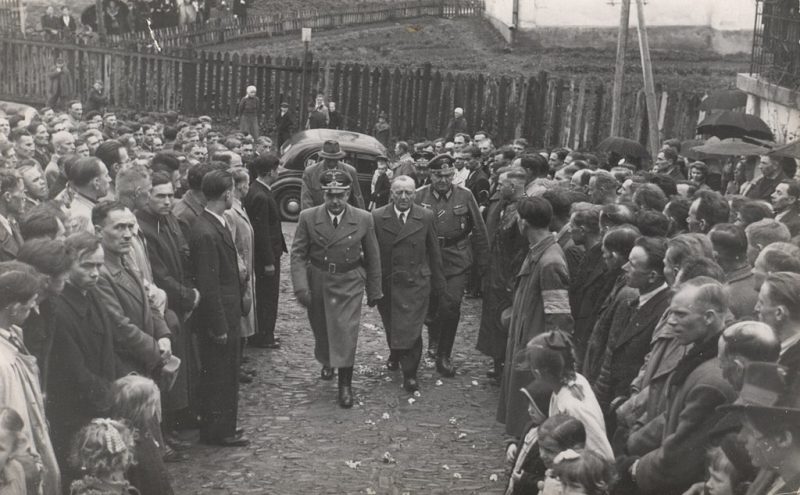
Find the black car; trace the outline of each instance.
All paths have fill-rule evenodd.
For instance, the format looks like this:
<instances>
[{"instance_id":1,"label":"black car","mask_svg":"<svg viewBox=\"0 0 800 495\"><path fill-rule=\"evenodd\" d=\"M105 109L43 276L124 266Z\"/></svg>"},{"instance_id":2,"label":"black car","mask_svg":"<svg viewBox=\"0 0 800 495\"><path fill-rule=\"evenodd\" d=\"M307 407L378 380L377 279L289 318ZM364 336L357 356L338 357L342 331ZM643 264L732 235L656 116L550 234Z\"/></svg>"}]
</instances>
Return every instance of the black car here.
<instances>
[{"instance_id":1,"label":"black car","mask_svg":"<svg viewBox=\"0 0 800 495\"><path fill-rule=\"evenodd\" d=\"M354 166L357 170L359 181L365 201L369 201L372 177L377 166L375 157L386 154L386 149L378 140L371 136L354 132L329 129L313 129L298 132L282 145L278 177L272 186L282 219L286 221L297 221L300 212L302 175L306 167L314 164L319 160L318 155L325 140L336 140L347 156L342 161Z\"/></svg>"}]
</instances>

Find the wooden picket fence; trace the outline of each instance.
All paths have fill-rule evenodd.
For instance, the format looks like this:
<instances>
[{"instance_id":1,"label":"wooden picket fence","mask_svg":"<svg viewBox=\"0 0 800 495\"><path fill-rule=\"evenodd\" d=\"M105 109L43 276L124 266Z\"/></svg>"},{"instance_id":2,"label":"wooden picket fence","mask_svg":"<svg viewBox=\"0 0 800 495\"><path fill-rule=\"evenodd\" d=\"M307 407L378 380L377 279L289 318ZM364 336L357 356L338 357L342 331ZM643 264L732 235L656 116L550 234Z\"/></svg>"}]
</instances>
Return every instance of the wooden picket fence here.
<instances>
[{"instance_id":1,"label":"wooden picket fence","mask_svg":"<svg viewBox=\"0 0 800 495\"><path fill-rule=\"evenodd\" d=\"M41 104L46 101L49 75L56 57L63 57L82 95L97 78L104 80L113 107L140 112L163 112L175 109L186 115L208 114L219 120L235 118L236 107L247 85L255 84L264 103L263 121L270 129L281 102L289 102L293 115L300 115L301 96L305 94L307 104L318 91L337 103L347 129L370 134L381 110L388 114L393 137L405 139L435 138L443 133L455 107L462 107L473 131L482 128L503 142L523 136L536 146L567 146L577 149L591 149L610 133L611 84L596 79L555 77L543 72L525 77L440 72L429 64L414 70L377 68L356 64L334 64L308 60L305 71L299 59L184 50L155 54L148 50L132 51L5 38L0 40L0 64L4 69L4 77L0 79L0 98ZM694 136L701 93L658 90L659 121L663 137L689 138ZM623 96L623 135L646 142L646 108L642 92L633 90Z\"/></svg>"},{"instance_id":2,"label":"wooden picket fence","mask_svg":"<svg viewBox=\"0 0 800 495\"><path fill-rule=\"evenodd\" d=\"M203 47L248 38L263 38L300 33L302 28L311 28L315 30L336 28L427 16L450 17L481 16L483 11L482 1L470 0L407 0L385 4L376 4L322 11L311 9L302 10L289 14L279 14L264 16L249 16L244 22L231 16L210 19L207 23L156 29L153 34L155 38L162 47ZM121 45L136 43L148 45L153 42L149 32L133 32L120 35L109 36L109 40L112 44Z\"/></svg>"},{"instance_id":3,"label":"wooden picket fence","mask_svg":"<svg viewBox=\"0 0 800 495\"><path fill-rule=\"evenodd\" d=\"M21 21L20 16L23 12L20 0L0 0L0 32L7 33L21 33Z\"/></svg>"}]
</instances>

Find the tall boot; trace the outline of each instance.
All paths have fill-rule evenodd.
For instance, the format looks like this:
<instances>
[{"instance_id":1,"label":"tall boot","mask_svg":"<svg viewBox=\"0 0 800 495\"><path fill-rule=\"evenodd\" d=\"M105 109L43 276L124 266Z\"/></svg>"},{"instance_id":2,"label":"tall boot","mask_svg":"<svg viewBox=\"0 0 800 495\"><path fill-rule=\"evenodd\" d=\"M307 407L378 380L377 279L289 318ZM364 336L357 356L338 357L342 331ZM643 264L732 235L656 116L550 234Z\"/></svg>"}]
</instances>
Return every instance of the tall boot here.
<instances>
[{"instance_id":1,"label":"tall boot","mask_svg":"<svg viewBox=\"0 0 800 495\"><path fill-rule=\"evenodd\" d=\"M428 347L427 356L431 359L436 359L438 354L438 350L440 338L440 323L438 317L427 322L428 336Z\"/></svg>"},{"instance_id":2,"label":"tall boot","mask_svg":"<svg viewBox=\"0 0 800 495\"><path fill-rule=\"evenodd\" d=\"M352 379L353 367L347 368L338 368L338 398L340 407L345 408L351 408L353 404L352 389Z\"/></svg>"},{"instance_id":3,"label":"tall boot","mask_svg":"<svg viewBox=\"0 0 800 495\"><path fill-rule=\"evenodd\" d=\"M442 376L449 377L455 376L455 368L451 363L450 358L458 324L458 318L454 321L443 321L441 325L441 331L436 361L436 366L437 370Z\"/></svg>"}]
</instances>

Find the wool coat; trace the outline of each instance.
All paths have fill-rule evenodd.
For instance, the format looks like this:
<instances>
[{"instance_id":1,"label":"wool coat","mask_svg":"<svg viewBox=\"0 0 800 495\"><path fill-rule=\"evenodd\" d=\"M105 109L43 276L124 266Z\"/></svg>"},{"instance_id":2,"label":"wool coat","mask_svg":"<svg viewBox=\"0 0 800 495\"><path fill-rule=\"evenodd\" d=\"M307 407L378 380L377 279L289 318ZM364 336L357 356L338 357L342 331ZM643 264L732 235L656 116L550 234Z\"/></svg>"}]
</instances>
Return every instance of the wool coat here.
<instances>
[{"instance_id":1,"label":"wool coat","mask_svg":"<svg viewBox=\"0 0 800 495\"><path fill-rule=\"evenodd\" d=\"M239 201L235 201L231 209L225 211L224 217L231 231L240 261L247 274L247 278L243 283L243 298L242 307L243 315L241 319L241 337L250 337L256 333L255 307L254 244L254 229L246 212Z\"/></svg>"},{"instance_id":2,"label":"wool coat","mask_svg":"<svg viewBox=\"0 0 800 495\"><path fill-rule=\"evenodd\" d=\"M406 212L407 218L404 225L400 222L392 203L372 212L381 257L383 298L377 305L390 337L390 349L410 349L420 336L427 311L432 287L438 292L443 291L446 283L443 274L441 256L432 212L415 204Z\"/></svg>"},{"instance_id":3,"label":"wool coat","mask_svg":"<svg viewBox=\"0 0 800 495\"><path fill-rule=\"evenodd\" d=\"M238 412L238 378L240 350L241 287L236 248L230 232L210 211L204 211L194 220L190 240L190 251L196 286L201 295L200 303L193 316L200 357L199 396L202 420L201 425L201 439L214 442L235 435ZM212 340L213 336L227 336L227 342L221 345Z\"/></svg>"},{"instance_id":4,"label":"wool coat","mask_svg":"<svg viewBox=\"0 0 800 495\"><path fill-rule=\"evenodd\" d=\"M380 254L372 214L346 204L339 226L335 229L325 205L321 205L301 212L298 222L291 251L291 275L295 294L307 291L310 296L310 304L307 309L311 326L315 336L315 357L320 363L337 368L346 368L354 365L363 296L365 288L368 300L376 300L382 298ZM331 267L324 271L313 263L342 266L356 264L362 265L342 273Z\"/></svg>"},{"instance_id":5,"label":"wool coat","mask_svg":"<svg viewBox=\"0 0 800 495\"><path fill-rule=\"evenodd\" d=\"M67 282L62 294L54 301L54 340L48 379L50 389L47 399L47 417L51 426L51 437L60 465L66 466L72 437L78 430L92 419L106 415L111 405L110 386L121 374L114 347L113 326L107 310L95 288L84 292Z\"/></svg>"},{"instance_id":6,"label":"wool coat","mask_svg":"<svg viewBox=\"0 0 800 495\"><path fill-rule=\"evenodd\" d=\"M512 305L517 274L524 260L528 250L528 243L519 230L517 223L518 215L516 203L499 200L489 204L486 222L490 245L489 264L483 279L483 302L480 325L476 349L490 357L498 359L505 357L508 330L502 321L502 313Z\"/></svg>"},{"instance_id":7,"label":"wool coat","mask_svg":"<svg viewBox=\"0 0 800 495\"><path fill-rule=\"evenodd\" d=\"M569 292L570 298L570 305L575 325L574 341L578 363L582 362L591 332L599 314L605 298L612 290L615 280L614 275L609 273L602 257L602 247L599 243L587 250L583 259L576 269L576 276L572 278Z\"/></svg>"},{"instance_id":8,"label":"wool coat","mask_svg":"<svg viewBox=\"0 0 800 495\"><path fill-rule=\"evenodd\" d=\"M528 399L519 391L533 380L533 376L529 369L517 370L513 362L515 356L522 350L533 337L547 331L556 329L556 321L571 322L568 294L569 278L566 261L563 252L552 236L548 236L531 248L518 274L510 325L506 354L508 362L504 369L496 420L506 425L506 433L515 438L521 436L524 427L528 420ZM573 331L570 323L568 328L558 328L569 333Z\"/></svg>"},{"instance_id":9,"label":"wool coat","mask_svg":"<svg viewBox=\"0 0 800 495\"><path fill-rule=\"evenodd\" d=\"M162 363L161 355L157 342L160 338L169 337L171 333L162 316L153 308L142 283L141 276L130 268L122 265L119 257L107 253L97 284L98 294L103 305L107 308L113 324L115 350L123 367L126 372L134 371L142 375L153 376Z\"/></svg>"},{"instance_id":10,"label":"wool coat","mask_svg":"<svg viewBox=\"0 0 800 495\"><path fill-rule=\"evenodd\" d=\"M652 424L658 428L663 423L661 446L641 457L637 470L636 483L642 493L681 494L693 483L704 478L706 450L711 446L710 434L715 424L726 414L717 410L718 406L732 403L737 395L728 382L723 378L718 358L711 358L697 366L680 386L671 383L677 375L673 374L667 386L667 409L661 422L656 417Z\"/></svg>"},{"instance_id":11,"label":"wool coat","mask_svg":"<svg viewBox=\"0 0 800 495\"><path fill-rule=\"evenodd\" d=\"M619 305L615 314L608 340L606 350L598 378L593 385L598 401L604 409L617 397L630 395L630 386L639 371L650 348L653 333L657 324L671 301L672 291L667 288L657 293L642 306L638 307L638 298L633 300L627 305Z\"/></svg>"}]
</instances>

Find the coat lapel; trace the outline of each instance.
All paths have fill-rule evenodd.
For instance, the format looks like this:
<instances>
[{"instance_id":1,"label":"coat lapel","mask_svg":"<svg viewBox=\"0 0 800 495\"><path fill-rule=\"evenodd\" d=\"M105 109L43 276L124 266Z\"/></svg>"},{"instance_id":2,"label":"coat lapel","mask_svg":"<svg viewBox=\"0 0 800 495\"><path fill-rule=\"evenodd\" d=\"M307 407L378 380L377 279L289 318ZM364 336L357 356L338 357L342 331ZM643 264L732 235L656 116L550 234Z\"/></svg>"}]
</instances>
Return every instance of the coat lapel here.
<instances>
[{"instance_id":1,"label":"coat lapel","mask_svg":"<svg viewBox=\"0 0 800 495\"><path fill-rule=\"evenodd\" d=\"M321 238L326 248L331 244L335 229L334 229L326 209L324 205L322 205L317 207L314 217L314 228L316 232Z\"/></svg>"},{"instance_id":2,"label":"coat lapel","mask_svg":"<svg viewBox=\"0 0 800 495\"><path fill-rule=\"evenodd\" d=\"M399 221L394 212L392 205L391 204L384 207L384 209L382 217L381 228L386 231L392 234L395 238L393 242L396 242L397 235L398 235L402 227Z\"/></svg>"},{"instance_id":3,"label":"coat lapel","mask_svg":"<svg viewBox=\"0 0 800 495\"><path fill-rule=\"evenodd\" d=\"M203 214L207 221L211 223L215 229L219 232L222 237L224 241L232 250L236 251L235 245L230 231L229 229L224 227L217 218L207 211L203 210Z\"/></svg>"},{"instance_id":4,"label":"coat lapel","mask_svg":"<svg viewBox=\"0 0 800 495\"><path fill-rule=\"evenodd\" d=\"M417 207L412 205L412 206L407 215L405 224L400 226L401 228L394 242L397 243L423 228L422 220L422 216ZM399 219L395 216L395 223L400 224ZM392 208L392 214L394 214L394 208Z\"/></svg>"},{"instance_id":5,"label":"coat lapel","mask_svg":"<svg viewBox=\"0 0 800 495\"><path fill-rule=\"evenodd\" d=\"M333 233L328 244L332 244L352 234L358 230L359 223L353 212L353 206L347 205L344 211L341 222L337 228L333 229ZM328 218L328 222L330 222L330 218Z\"/></svg>"}]
</instances>

